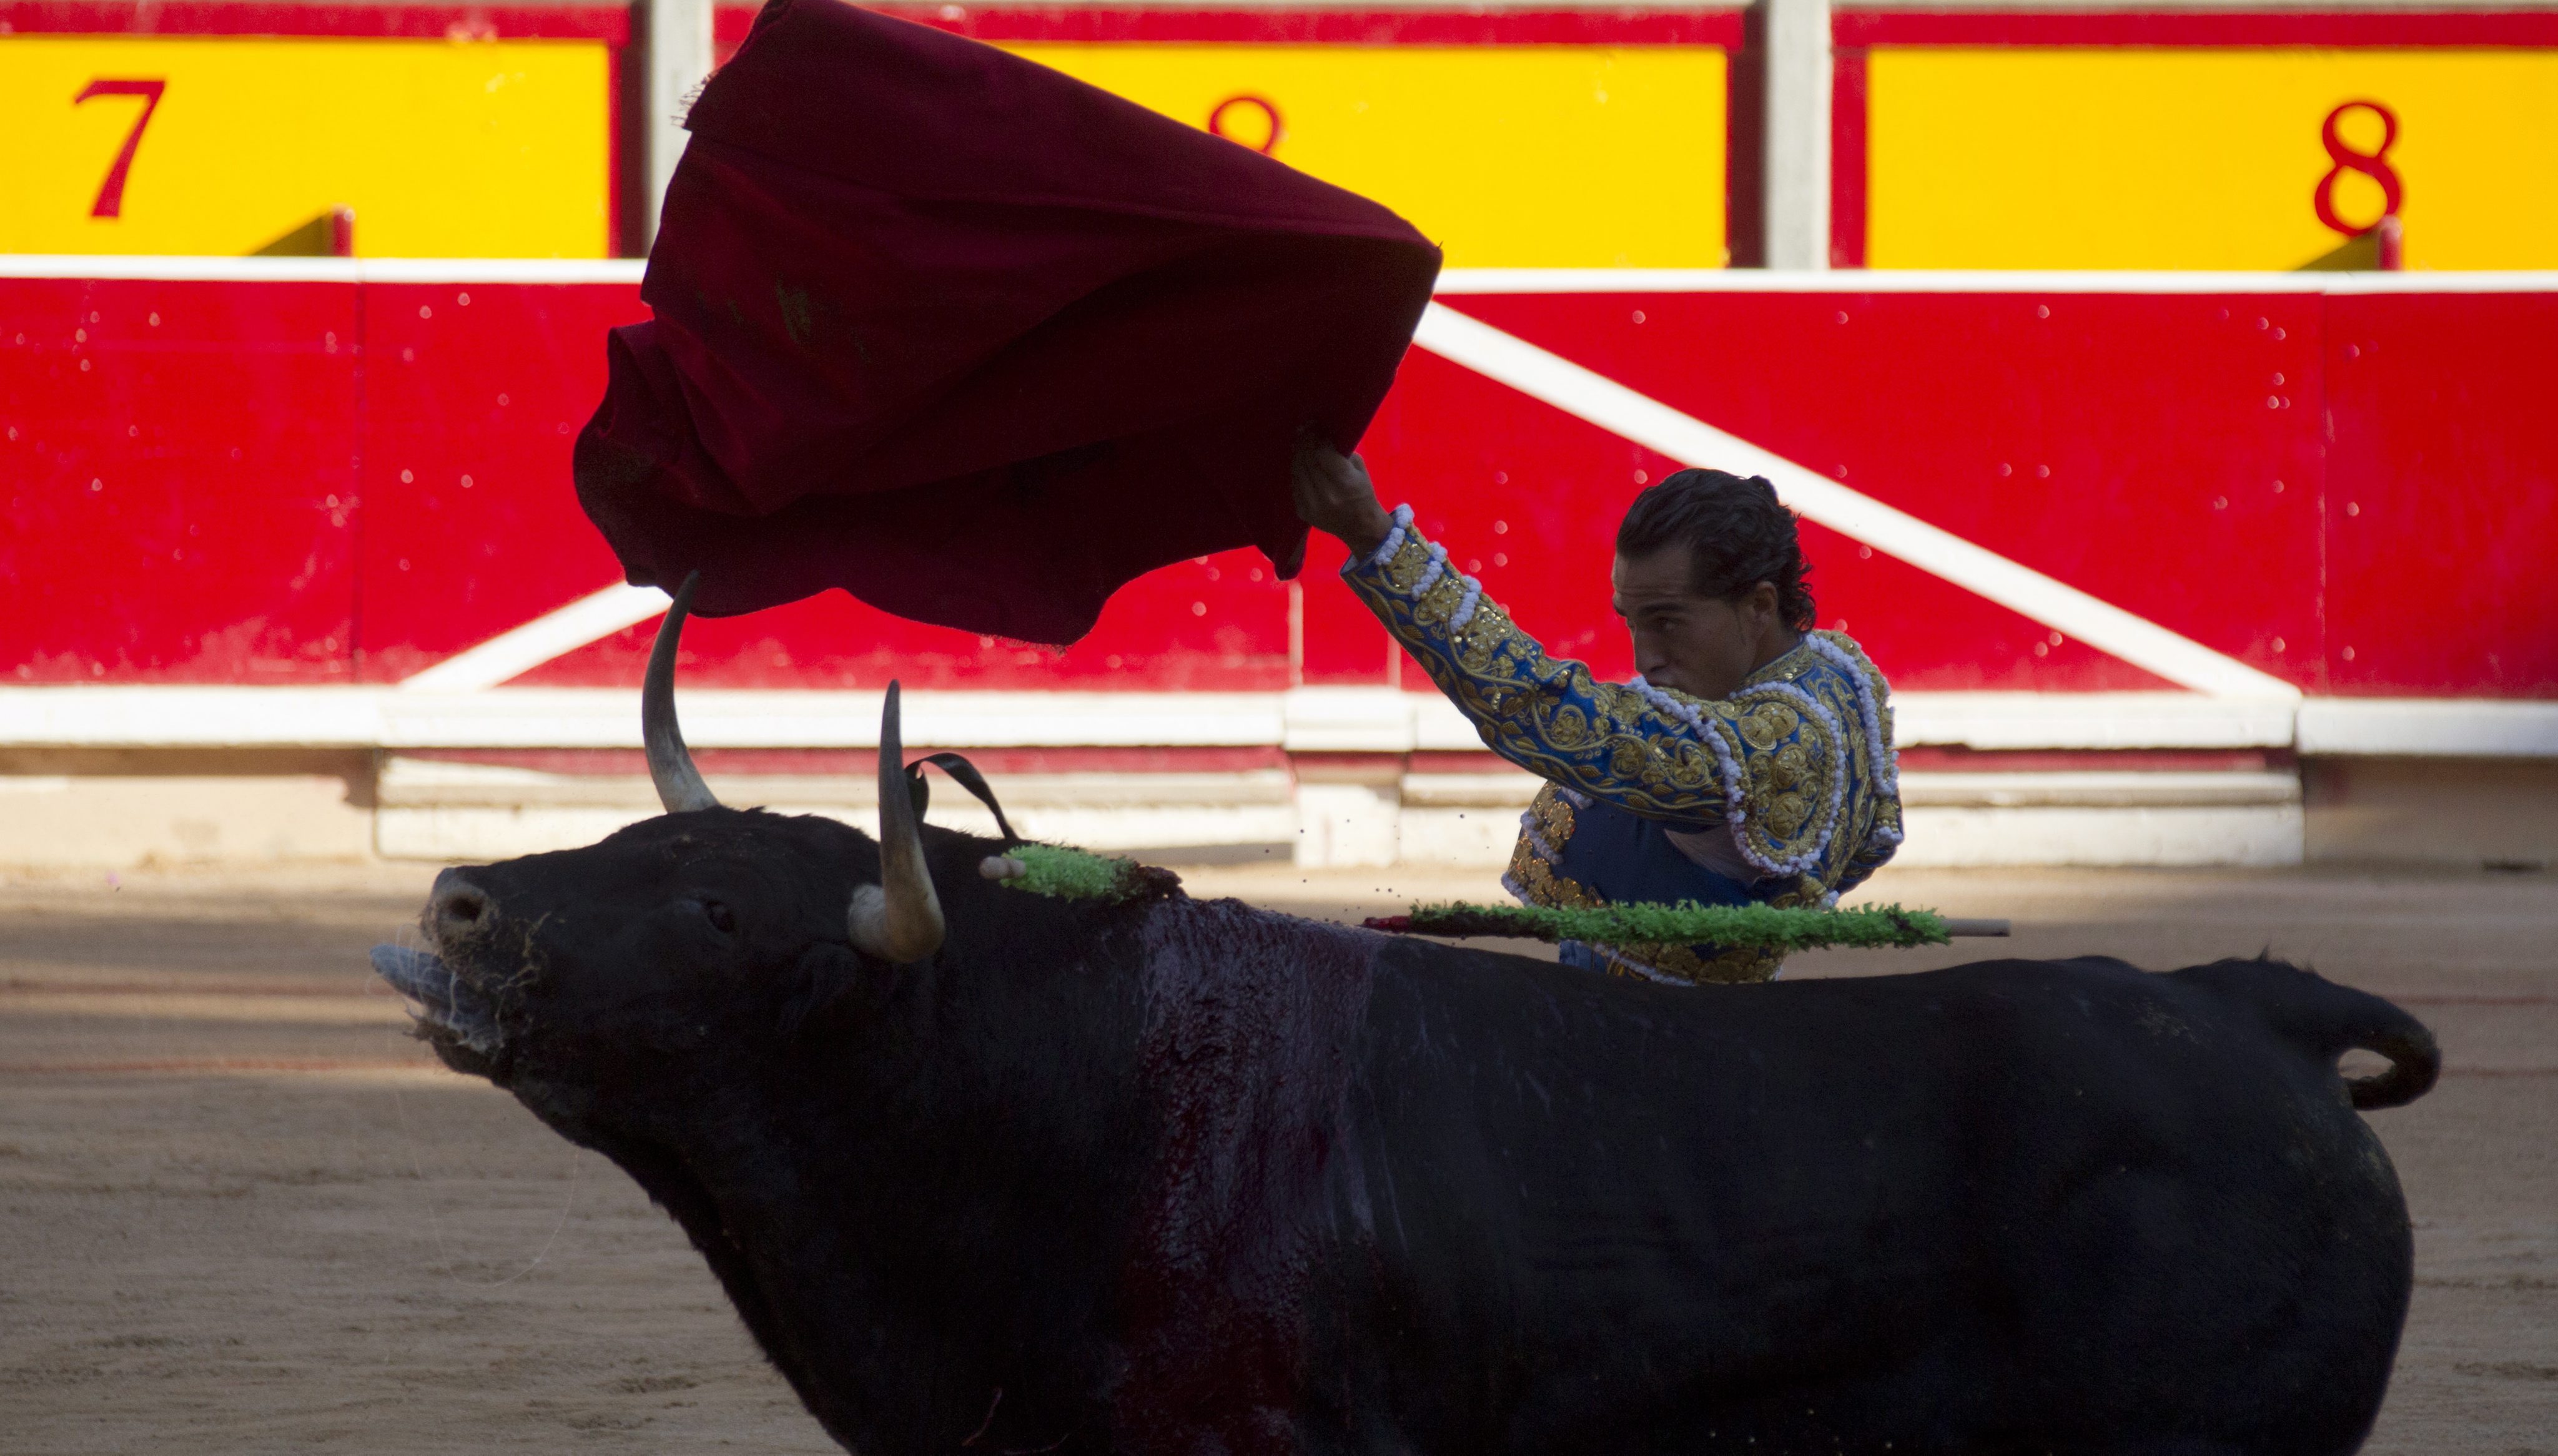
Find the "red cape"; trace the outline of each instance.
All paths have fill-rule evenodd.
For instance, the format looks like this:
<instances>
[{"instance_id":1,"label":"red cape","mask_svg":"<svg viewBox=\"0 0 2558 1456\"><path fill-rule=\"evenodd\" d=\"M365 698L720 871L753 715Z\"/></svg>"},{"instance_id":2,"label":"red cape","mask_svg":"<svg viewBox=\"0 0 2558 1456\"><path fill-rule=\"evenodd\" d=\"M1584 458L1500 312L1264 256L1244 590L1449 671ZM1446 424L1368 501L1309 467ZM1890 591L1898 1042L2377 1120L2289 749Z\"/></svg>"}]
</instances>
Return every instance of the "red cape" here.
<instances>
[{"instance_id":1,"label":"red cape","mask_svg":"<svg viewBox=\"0 0 2558 1456\"><path fill-rule=\"evenodd\" d=\"M1083 634L1116 588L1156 566L1249 543L1293 575L1305 545L1287 484L1292 434L1311 422L1349 450L1385 394L1435 279L1440 254L1408 224L1377 204L995 48L829 0L774 0L695 105L642 289L655 321L612 331L608 394L576 447L576 487L635 584L671 587L700 569L699 612L742 613L838 587L902 616L1019 639L1066 643Z\"/></svg>"}]
</instances>

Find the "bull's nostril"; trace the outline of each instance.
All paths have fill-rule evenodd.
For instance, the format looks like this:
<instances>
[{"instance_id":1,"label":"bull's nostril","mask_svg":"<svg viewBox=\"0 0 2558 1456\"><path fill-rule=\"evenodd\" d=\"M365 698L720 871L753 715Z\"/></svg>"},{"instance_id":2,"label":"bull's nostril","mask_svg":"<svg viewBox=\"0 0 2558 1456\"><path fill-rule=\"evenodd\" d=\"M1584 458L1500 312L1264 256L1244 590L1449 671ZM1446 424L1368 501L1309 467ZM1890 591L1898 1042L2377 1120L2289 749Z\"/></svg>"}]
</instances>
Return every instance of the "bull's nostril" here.
<instances>
[{"instance_id":1,"label":"bull's nostril","mask_svg":"<svg viewBox=\"0 0 2558 1456\"><path fill-rule=\"evenodd\" d=\"M486 929L496 918L494 902L485 891L447 870L431 895L429 914L434 930L444 935L462 935Z\"/></svg>"}]
</instances>

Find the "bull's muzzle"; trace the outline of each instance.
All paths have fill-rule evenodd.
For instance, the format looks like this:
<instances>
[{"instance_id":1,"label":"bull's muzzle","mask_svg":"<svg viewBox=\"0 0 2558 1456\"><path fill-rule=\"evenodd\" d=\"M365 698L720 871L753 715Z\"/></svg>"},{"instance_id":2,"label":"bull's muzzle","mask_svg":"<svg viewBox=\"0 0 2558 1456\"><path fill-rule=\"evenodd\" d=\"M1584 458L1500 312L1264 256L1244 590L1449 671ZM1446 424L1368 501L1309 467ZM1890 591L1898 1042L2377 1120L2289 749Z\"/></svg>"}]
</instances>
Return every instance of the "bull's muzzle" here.
<instances>
[{"instance_id":1,"label":"bull's muzzle","mask_svg":"<svg viewBox=\"0 0 2558 1456\"><path fill-rule=\"evenodd\" d=\"M382 945L374 948L369 958L376 973L405 998L416 1021L445 1040L482 1054L495 1052L501 1038L492 1003L476 985L465 979L445 956L456 947L488 936L497 923L497 913L491 895L459 868L449 868L439 873L420 925L435 950Z\"/></svg>"}]
</instances>

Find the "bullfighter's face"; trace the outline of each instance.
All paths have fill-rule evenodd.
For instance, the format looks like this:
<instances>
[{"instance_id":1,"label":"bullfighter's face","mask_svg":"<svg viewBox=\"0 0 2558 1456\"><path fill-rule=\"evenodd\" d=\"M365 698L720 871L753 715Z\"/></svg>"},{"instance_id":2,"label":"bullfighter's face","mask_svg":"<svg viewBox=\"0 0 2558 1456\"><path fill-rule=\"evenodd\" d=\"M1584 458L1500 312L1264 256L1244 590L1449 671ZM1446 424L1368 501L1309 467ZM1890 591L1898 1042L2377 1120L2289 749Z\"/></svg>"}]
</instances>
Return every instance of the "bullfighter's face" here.
<instances>
[{"instance_id":1,"label":"bullfighter's face","mask_svg":"<svg viewBox=\"0 0 2558 1456\"><path fill-rule=\"evenodd\" d=\"M1754 670L1789 647L1792 634L1782 627L1776 588L1765 581L1729 598L1711 596L1695 590L1691 557L1684 547L1674 546L1642 555L1617 557L1612 575L1613 605L1630 630L1636 669L1651 686L1713 701L1734 695Z\"/></svg>"}]
</instances>

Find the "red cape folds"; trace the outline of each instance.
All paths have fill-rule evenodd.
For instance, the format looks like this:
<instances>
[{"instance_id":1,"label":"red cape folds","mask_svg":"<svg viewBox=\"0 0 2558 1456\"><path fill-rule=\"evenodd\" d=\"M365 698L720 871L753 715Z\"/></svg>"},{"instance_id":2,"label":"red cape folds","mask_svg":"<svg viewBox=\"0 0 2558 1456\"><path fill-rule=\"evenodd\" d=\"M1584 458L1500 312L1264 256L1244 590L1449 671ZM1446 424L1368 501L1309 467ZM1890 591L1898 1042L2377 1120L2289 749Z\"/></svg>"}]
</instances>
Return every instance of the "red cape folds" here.
<instances>
[{"instance_id":1,"label":"red cape folds","mask_svg":"<svg viewBox=\"0 0 2558 1456\"><path fill-rule=\"evenodd\" d=\"M1439 251L1384 207L995 48L829 0L774 0L689 113L690 142L670 186L642 292L655 320L612 331L608 393L575 451L578 494L636 584L672 587L700 568L699 612L739 614L838 587L906 617L1030 641L1068 642L1087 631L1112 591L1153 567L1249 543L1292 575L1305 548L1287 484L1292 436L1311 422L1349 450L1389 387L1438 271Z\"/></svg>"}]
</instances>

